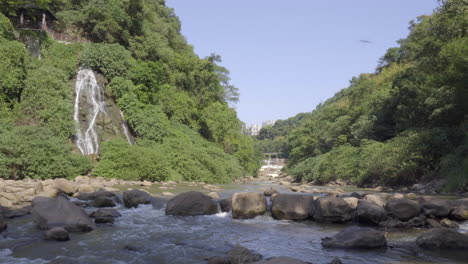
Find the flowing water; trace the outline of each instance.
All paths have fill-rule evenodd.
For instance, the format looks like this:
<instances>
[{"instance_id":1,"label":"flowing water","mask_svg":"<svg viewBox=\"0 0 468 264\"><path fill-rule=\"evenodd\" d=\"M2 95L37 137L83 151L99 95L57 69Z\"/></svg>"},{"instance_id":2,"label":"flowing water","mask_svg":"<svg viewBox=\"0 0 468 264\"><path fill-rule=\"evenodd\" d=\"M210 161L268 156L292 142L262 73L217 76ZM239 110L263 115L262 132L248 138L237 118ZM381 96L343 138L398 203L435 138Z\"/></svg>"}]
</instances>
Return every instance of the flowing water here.
<instances>
[{"instance_id":1,"label":"flowing water","mask_svg":"<svg viewBox=\"0 0 468 264\"><path fill-rule=\"evenodd\" d=\"M264 257L279 256L290 256L317 264L328 263L335 257L339 257L345 264L378 263L466 263L468 255L464 252L445 254L441 252L427 252L415 253L410 251L394 249L370 250L355 250L323 249L320 242L322 237L332 235L347 226L343 225L320 224L312 221L299 222L287 221L277 221L266 215L249 220L233 220L229 213L220 213L210 216L182 217L166 216L163 209L156 210L150 205L144 205L134 209L118 208L123 217L117 218L114 225L98 225L97 229L89 233L71 233L71 241L63 242L42 241L40 232L36 229L29 216L10 220L8 230L0 235L0 263L22 263L26 264L57 263L129 263L138 264L155 263L159 264L174 263L205 263L204 257L217 255L222 256L237 243L261 253ZM269 186L264 183L243 185L225 185L219 195L226 197L237 191L255 191ZM388 237L390 241L409 241L425 230L412 229L402 232L389 233ZM189 186L177 186L176 192L194 188ZM284 192L281 186L274 186ZM468 224L464 224L462 228L467 229Z\"/></svg>"},{"instance_id":2,"label":"flowing water","mask_svg":"<svg viewBox=\"0 0 468 264\"><path fill-rule=\"evenodd\" d=\"M83 155L97 154L99 151L100 134L102 134L106 124L118 123L119 124L116 128L114 127L107 128L111 134L124 134L128 142L132 144L133 140L127 124L124 120L123 113L118 109L119 114L113 116L108 109L117 107L114 105L110 106L106 104L103 91L98 84L96 77L93 71L89 69L81 69L78 73L75 88L75 95L74 112L73 116L76 126L76 144ZM99 122L104 124L99 129L98 124Z\"/></svg>"}]
</instances>

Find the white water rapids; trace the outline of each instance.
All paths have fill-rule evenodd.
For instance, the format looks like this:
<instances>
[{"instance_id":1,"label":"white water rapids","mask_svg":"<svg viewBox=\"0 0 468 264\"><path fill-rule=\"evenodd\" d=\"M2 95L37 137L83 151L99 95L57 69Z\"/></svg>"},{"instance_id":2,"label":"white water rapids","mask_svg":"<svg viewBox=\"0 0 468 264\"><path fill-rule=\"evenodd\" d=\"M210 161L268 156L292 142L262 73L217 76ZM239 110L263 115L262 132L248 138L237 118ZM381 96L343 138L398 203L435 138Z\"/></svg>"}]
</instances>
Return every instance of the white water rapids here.
<instances>
[{"instance_id":1,"label":"white water rapids","mask_svg":"<svg viewBox=\"0 0 468 264\"><path fill-rule=\"evenodd\" d=\"M109 118L109 114L106 110L106 105L104 100L103 91L97 82L95 74L91 69L82 69L78 72L75 87L76 98L75 96L74 113L73 117L76 125L76 143L78 147L83 155L97 154L99 150L99 135L96 124L98 120L99 114ZM125 135L128 142L132 144L132 137L125 121L123 121L123 114L120 112L122 118L121 125L122 131Z\"/></svg>"}]
</instances>

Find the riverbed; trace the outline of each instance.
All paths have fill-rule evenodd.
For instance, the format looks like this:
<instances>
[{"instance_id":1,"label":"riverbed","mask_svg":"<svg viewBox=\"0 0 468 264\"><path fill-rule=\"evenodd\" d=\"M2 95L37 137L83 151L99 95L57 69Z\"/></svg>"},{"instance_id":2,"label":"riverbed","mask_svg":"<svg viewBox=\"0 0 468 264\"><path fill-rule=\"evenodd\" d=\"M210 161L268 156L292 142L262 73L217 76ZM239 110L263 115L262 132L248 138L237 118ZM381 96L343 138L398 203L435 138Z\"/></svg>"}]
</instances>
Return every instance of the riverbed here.
<instances>
[{"instance_id":1,"label":"riverbed","mask_svg":"<svg viewBox=\"0 0 468 264\"><path fill-rule=\"evenodd\" d=\"M206 263L203 258L211 256L222 256L236 244L258 251L265 257L278 256L289 256L317 264L328 263L337 256L344 263L404 263L408 264L425 263L467 263L468 257L467 252L413 252L401 249L359 250L326 249L321 246L321 237L333 235L348 225L321 224L313 221L296 222L275 220L268 215L261 216L250 220L233 220L229 212L208 216L184 217L165 216L164 209L155 210L151 205L141 205L137 208L128 209L121 206L117 207L123 217L116 218L113 225L98 225L97 229L88 233L71 233L71 241L63 242L44 241L29 215L10 220L8 230L0 234L0 263L88 263L92 264L113 263L131 263L135 264L152 263L164 264L169 263ZM283 186L270 182L253 182L248 184L218 185L221 198L229 196L235 192L256 191L272 186L283 192L290 192ZM426 229L412 229L399 232L392 232L387 234L388 241L410 241ZM198 188L186 185L178 185L171 189L174 193ZM468 232L468 223L463 223L459 231ZM92 207L86 211L93 211Z\"/></svg>"}]
</instances>

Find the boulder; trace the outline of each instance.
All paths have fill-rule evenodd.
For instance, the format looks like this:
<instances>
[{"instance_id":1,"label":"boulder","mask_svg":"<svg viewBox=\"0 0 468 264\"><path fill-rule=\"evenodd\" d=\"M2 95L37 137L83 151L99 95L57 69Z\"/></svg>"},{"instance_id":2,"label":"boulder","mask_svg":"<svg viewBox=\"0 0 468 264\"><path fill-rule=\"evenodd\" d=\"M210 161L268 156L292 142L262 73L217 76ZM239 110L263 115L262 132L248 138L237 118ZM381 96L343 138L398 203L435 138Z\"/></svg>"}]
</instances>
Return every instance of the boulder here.
<instances>
[{"instance_id":1,"label":"boulder","mask_svg":"<svg viewBox=\"0 0 468 264\"><path fill-rule=\"evenodd\" d=\"M264 195L268 197L273 196L271 195L276 194L280 193L274 188L271 188L269 189L264 191Z\"/></svg>"},{"instance_id":2,"label":"boulder","mask_svg":"<svg viewBox=\"0 0 468 264\"><path fill-rule=\"evenodd\" d=\"M356 209L360 200L358 198L352 197L343 197L343 200L347 203L354 209Z\"/></svg>"},{"instance_id":3,"label":"boulder","mask_svg":"<svg viewBox=\"0 0 468 264\"><path fill-rule=\"evenodd\" d=\"M259 264L311 264L310 262L306 262L301 260L285 256L281 256L277 257L273 257L263 260L254 263Z\"/></svg>"},{"instance_id":4,"label":"boulder","mask_svg":"<svg viewBox=\"0 0 468 264\"><path fill-rule=\"evenodd\" d=\"M116 194L112 192L103 190L98 190L100 191L92 192L81 192L76 195L76 198L87 201L96 199L98 197L116 197Z\"/></svg>"},{"instance_id":5,"label":"boulder","mask_svg":"<svg viewBox=\"0 0 468 264\"><path fill-rule=\"evenodd\" d=\"M180 194L168 201L165 211L166 215L190 216L203 215L209 215L217 213L217 204L208 196L200 192L193 191L189 191Z\"/></svg>"},{"instance_id":6,"label":"boulder","mask_svg":"<svg viewBox=\"0 0 468 264\"><path fill-rule=\"evenodd\" d=\"M150 204L152 199L152 198L149 194L145 192L140 190L134 189L135 190L125 191L123 194L123 200L125 207L130 208L134 208L138 207L139 204Z\"/></svg>"},{"instance_id":7,"label":"boulder","mask_svg":"<svg viewBox=\"0 0 468 264\"><path fill-rule=\"evenodd\" d=\"M345 229L335 235L336 236L322 238L322 246L326 247L335 248L364 248L368 249L386 247L387 243L384 232L375 230L371 228L365 227L352 226Z\"/></svg>"},{"instance_id":8,"label":"boulder","mask_svg":"<svg viewBox=\"0 0 468 264\"><path fill-rule=\"evenodd\" d=\"M404 198L402 199L391 199L386 203L385 208L387 211L391 216L403 221L406 221L420 214L421 209L419 203L415 201L408 199Z\"/></svg>"},{"instance_id":9,"label":"boulder","mask_svg":"<svg viewBox=\"0 0 468 264\"><path fill-rule=\"evenodd\" d=\"M379 195L373 194L367 194L364 198L364 200L371 202L379 206L384 207L387 201L385 197Z\"/></svg>"},{"instance_id":10,"label":"boulder","mask_svg":"<svg viewBox=\"0 0 468 264\"><path fill-rule=\"evenodd\" d=\"M205 258L207 264L230 264L230 263L227 256L222 256L224 257L218 256L212 256L214 257L209 257Z\"/></svg>"},{"instance_id":11,"label":"boulder","mask_svg":"<svg viewBox=\"0 0 468 264\"><path fill-rule=\"evenodd\" d=\"M335 197L319 197L315 202L315 212L313 216L313 219L319 222L325 222L340 223L349 221L353 218L354 210L352 207L341 198Z\"/></svg>"},{"instance_id":12,"label":"boulder","mask_svg":"<svg viewBox=\"0 0 468 264\"><path fill-rule=\"evenodd\" d=\"M343 264L339 258L335 257L330 263L331 264Z\"/></svg>"},{"instance_id":13,"label":"boulder","mask_svg":"<svg viewBox=\"0 0 468 264\"><path fill-rule=\"evenodd\" d=\"M101 207L115 207L116 205L113 199L109 197L101 196L99 196L97 197L88 204L91 206L100 208Z\"/></svg>"},{"instance_id":14,"label":"boulder","mask_svg":"<svg viewBox=\"0 0 468 264\"><path fill-rule=\"evenodd\" d=\"M47 240L63 241L67 241L70 239L68 231L64 228L62 227L55 227L51 229L44 232L43 235L44 239Z\"/></svg>"},{"instance_id":15,"label":"boulder","mask_svg":"<svg viewBox=\"0 0 468 264\"><path fill-rule=\"evenodd\" d=\"M231 249L228 253L228 259L230 264L244 264L253 263L258 261L262 259L262 255L256 252L254 252L246 248L239 245L236 245L235 247Z\"/></svg>"},{"instance_id":16,"label":"boulder","mask_svg":"<svg viewBox=\"0 0 468 264\"><path fill-rule=\"evenodd\" d=\"M229 212L231 210L232 202L232 197L227 197L229 198L225 198L221 200L220 200L219 204L220 204L221 211L224 212Z\"/></svg>"},{"instance_id":17,"label":"boulder","mask_svg":"<svg viewBox=\"0 0 468 264\"><path fill-rule=\"evenodd\" d=\"M416 243L419 247L427 249L468 249L468 235L463 234L456 231L452 229L444 228L435 228L421 235L416 239Z\"/></svg>"},{"instance_id":18,"label":"boulder","mask_svg":"<svg viewBox=\"0 0 468 264\"><path fill-rule=\"evenodd\" d=\"M312 195L281 194L278 194L275 198L272 203L272 207L271 211L274 218L282 220L282 219L291 220L302 220L306 219L310 217L314 214L315 208L314 203L314 199Z\"/></svg>"},{"instance_id":19,"label":"boulder","mask_svg":"<svg viewBox=\"0 0 468 264\"><path fill-rule=\"evenodd\" d=\"M443 217L447 217L450 213L451 209L451 206L448 200L441 199L433 197L427 196L422 196L419 200L421 207L423 213L428 216L433 216L439 218Z\"/></svg>"},{"instance_id":20,"label":"boulder","mask_svg":"<svg viewBox=\"0 0 468 264\"><path fill-rule=\"evenodd\" d=\"M257 216L265 213L267 208L267 204L266 199L264 195L260 193L248 192L244 193L235 193L232 198L232 215L234 219L246 219L253 218Z\"/></svg>"},{"instance_id":21,"label":"boulder","mask_svg":"<svg viewBox=\"0 0 468 264\"><path fill-rule=\"evenodd\" d=\"M115 218L113 217L108 216L104 216L102 217L95 217L95 223L98 224L103 224L108 223L113 224L115 220Z\"/></svg>"},{"instance_id":22,"label":"boulder","mask_svg":"<svg viewBox=\"0 0 468 264\"><path fill-rule=\"evenodd\" d=\"M106 208L101 208L91 213L89 216L93 218L100 217L111 217L116 218L121 216L121 215L116 209Z\"/></svg>"},{"instance_id":23,"label":"boulder","mask_svg":"<svg viewBox=\"0 0 468 264\"><path fill-rule=\"evenodd\" d=\"M452 209L452 210L449 217L452 219L460 221L468 220L468 208L466 208L463 206L457 206Z\"/></svg>"},{"instance_id":24,"label":"boulder","mask_svg":"<svg viewBox=\"0 0 468 264\"><path fill-rule=\"evenodd\" d=\"M152 197L151 200L151 202L153 209L161 209L165 207L167 202L166 201L164 198L158 197Z\"/></svg>"},{"instance_id":25,"label":"boulder","mask_svg":"<svg viewBox=\"0 0 468 264\"><path fill-rule=\"evenodd\" d=\"M84 210L62 196L59 196L55 198L41 197L37 197L33 199L31 213L33 220L40 229L46 230L55 227L62 227L69 231L90 231L96 228L95 226Z\"/></svg>"},{"instance_id":26,"label":"boulder","mask_svg":"<svg viewBox=\"0 0 468 264\"><path fill-rule=\"evenodd\" d=\"M387 216L385 209L378 205L372 202L365 200L360 200L358 204L357 211L357 219L359 223L362 223L374 225L378 225L380 222L385 220Z\"/></svg>"},{"instance_id":27,"label":"boulder","mask_svg":"<svg viewBox=\"0 0 468 264\"><path fill-rule=\"evenodd\" d=\"M55 180L55 185L59 190L68 195L71 195L78 191L78 185L75 183L71 181L61 178Z\"/></svg>"}]
</instances>

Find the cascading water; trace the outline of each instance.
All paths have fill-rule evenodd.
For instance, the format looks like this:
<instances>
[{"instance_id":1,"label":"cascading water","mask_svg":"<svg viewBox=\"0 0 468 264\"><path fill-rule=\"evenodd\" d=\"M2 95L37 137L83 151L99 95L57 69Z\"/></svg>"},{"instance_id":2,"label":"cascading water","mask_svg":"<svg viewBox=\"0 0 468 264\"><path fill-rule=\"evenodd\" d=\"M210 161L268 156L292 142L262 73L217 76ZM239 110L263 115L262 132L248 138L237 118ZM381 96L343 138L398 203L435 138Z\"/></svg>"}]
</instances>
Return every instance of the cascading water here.
<instances>
[{"instance_id":1,"label":"cascading water","mask_svg":"<svg viewBox=\"0 0 468 264\"><path fill-rule=\"evenodd\" d=\"M100 142L118 136L125 137L131 145L134 141L127 124L122 113L111 99L105 97L103 89L99 85L94 72L90 69L83 68L78 72L75 87L76 97L74 107L74 113L73 117L76 125L76 144L83 155L97 154L99 150Z\"/></svg>"}]
</instances>

